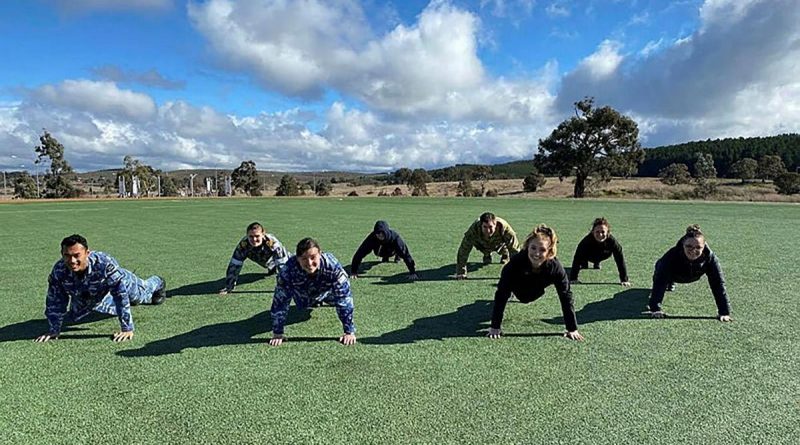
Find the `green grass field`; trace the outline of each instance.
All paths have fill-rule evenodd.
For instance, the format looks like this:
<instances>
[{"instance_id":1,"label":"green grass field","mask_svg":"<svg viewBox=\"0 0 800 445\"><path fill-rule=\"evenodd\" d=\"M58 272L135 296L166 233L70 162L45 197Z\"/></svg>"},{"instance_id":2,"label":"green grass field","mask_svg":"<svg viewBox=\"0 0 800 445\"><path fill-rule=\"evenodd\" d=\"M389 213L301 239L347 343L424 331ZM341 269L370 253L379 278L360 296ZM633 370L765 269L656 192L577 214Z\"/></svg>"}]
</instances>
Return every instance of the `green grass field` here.
<instances>
[{"instance_id":1,"label":"green grass field","mask_svg":"<svg viewBox=\"0 0 800 445\"><path fill-rule=\"evenodd\" d=\"M0 396L0 443L501 443L592 444L688 443L795 444L800 413L799 279L800 207L793 205L498 199L264 199L157 201L112 201L10 204L0 206ZM407 284L404 264L377 264L353 284L359 344L346 348L335 341L342 328L332 308L316 308L309 319L287 325L289 342L277 348L268 347L273 277L262 278L259 266L247 261L234 295L217 296L231 251L248 223L258 219L291 250L301 237L314 236L345 265L376 219L385 219L407 240L424 281ZM575 247L596 216L606 215L625 252L633 288L619 287L613 259L603 263L603 270L581 272L582 285L573 286L583 343L560 338L563 326L555 289L531 305L509 303L504 324L505 337L495 342L484 338L500 264L477 268L482 256L474 251L469 281L451 281L457 246L466 227L486 209L506 218L521 236L542 221L558 229L560 260L569 267ZM59 240L75 231L85 235L93 249L109 253L142 277L158 273L166 278L172 297L164 305L133 307L137 331L133 341L116 345L108 337L119 325L115 318L74 327L57 341L39 345L30 340L46 330L43 313L47 274L59 256ZM679 238L689 223L700 223L723 265L735 321L725 325L714 320L716 309L705 279L666 295L665 310L673 317L656 321L643 316L654 261Z\"/></svg>"}]
</instances>

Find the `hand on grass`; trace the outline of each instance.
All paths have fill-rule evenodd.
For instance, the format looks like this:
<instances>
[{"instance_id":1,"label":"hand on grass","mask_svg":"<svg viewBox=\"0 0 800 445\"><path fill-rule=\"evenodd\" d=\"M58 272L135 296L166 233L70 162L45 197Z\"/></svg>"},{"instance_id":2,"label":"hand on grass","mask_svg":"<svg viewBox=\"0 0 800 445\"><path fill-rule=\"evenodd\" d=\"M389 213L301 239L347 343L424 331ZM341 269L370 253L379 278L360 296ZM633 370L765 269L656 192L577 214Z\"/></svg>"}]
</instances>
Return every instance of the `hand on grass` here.
<instances>
[{"instance_id":1,"label":"hand on grass","mask_svg":"<svg viewBox=\"0 0 800 445\"><path fill-rule=\"evenodd\" d=\"M50 333L41 335L34 339L34 342L46 342L50 340L54 340L58 339L58 335L56 334L48 334Z\"/></svg>"},{"instance_id":2,"label":"hand on grass","mask_svg":"<svg viewBox=\"0 0 800 445\"><path fill-rule=\"evenodd\" d=\"M498 329L490 328L487 334L487 337L491 339L498 339L501 337L502 333L501 329Z\"/></svg>"},{"instance_id":3,"label":"hand on grass","mask_svg":"<svg viewBox=\"0 0 800 445\"><path fill-rule=\"evenodd\" d=\"M621 281L620 284L621 286L625 287L629 287L633 284L629 281Z\"/></svg>"},{"instance_id":4,"label":"hand on grass","mask_svg":"<svg viewBox=\"0 0 800 445\"><path fill-rule=\"evenodd\" d=\"M458 273L460 274L456 274L455 277L456 280L462 280L466 279L467 276L466 273Z\"/></svg>"},{"instance_id":5,"label":"hand on grass","mask_svg":"<svg viewBox=\"0 0 800 445\"><path fill-rule=\"evenodd\" d=\"M346 346L352 345L356 343L356 338L355 334L349 333L345 333L339 338L339 342Z\"/></svg>"},{"instance_id":6,"label":"hand on grass","mask_svg":"<svg viewBox=\"0 0 800 445\"><path fill-rule=\"evenodd\" d=\"M719 315L718 318L720 322L731 322L732 320L731 316L729 315Z\"/></svg>"},{"instance_id":7,"label":"hand on grass","mask_svg":"<svg viewBox=\"0 0 800 445\"><path fill-rule=\"evenodd\" d=\"M652 311L651 313L651 318L662 319L666 317L666 313L660 310L656 310L658 311Z\"/></svg>"},{"instance_id":8,"label":"hand on grass","mask_svg":"<svg viewBox=\"0 0 800 445\"><path fill-rule=\"evenodd\" d=\"M577 280L570 280L570 284L572 285L581 283L580 282L580 281L576 279Z\"/></svg>"},{"instance_id":9,"label":"hand on grass","mask_svg":"<svg viewBox=\"0 0 800 445\"><path fill-rule=\"evenodd\" d=\"M410 273L408 276L408 280L413 282L419 279L419 277L417 273Z\"/></svg>"},{"instance_id":10,"label":"hand on grass","mask_svg":"<svg viewBox=\"0 0 800 445\"><path fill-rule=\"evenodd\" d=\"M572 340L579 341L583 341L584 337L576 330L577 331L568 331L564 333L564 337Z\"/></svg>"},{"instance_id":11,"label":"hand on grass","mask_svg":"<svg viewBox=\"0 0 800 445\"><path fill-rule=\"evenodd\" d=\"M226 288L224 288L220 290L218 294L222 296L229 294L230 291Z\"/></svg>"},{"instance_id":12,"label":"hand on grass","mask_svg":"<svg viewBox=\"0 0 800 445\"><path fill-rule=\"evenodd\" d=\"M359 277L359 275L355 273L349 275L351 279L358 279Z\"/></svg>"},{"instance_id":13,"label":"hand on grass","mask_svg":"<svg viewBox=\"0 0 800 445\"><path fill-rule=\"evenodd\" d=\"M134 337L134 332L132 331L121 331L123 332L118 332L114 333L112 340L115 342L122 342L130 340Z\"/></svg>"},{"instance_id":14,"label":"hand on grass","mask_svg":"<svg viewBox=\"0 0 800 445\"><path fill-rule=\"evenodd\" d=\"M285 339L283 335L275 334L274 334L272 339L270 339L269 344L272 346L280 346L283 342Z\"/></svg>"}]
</instances>

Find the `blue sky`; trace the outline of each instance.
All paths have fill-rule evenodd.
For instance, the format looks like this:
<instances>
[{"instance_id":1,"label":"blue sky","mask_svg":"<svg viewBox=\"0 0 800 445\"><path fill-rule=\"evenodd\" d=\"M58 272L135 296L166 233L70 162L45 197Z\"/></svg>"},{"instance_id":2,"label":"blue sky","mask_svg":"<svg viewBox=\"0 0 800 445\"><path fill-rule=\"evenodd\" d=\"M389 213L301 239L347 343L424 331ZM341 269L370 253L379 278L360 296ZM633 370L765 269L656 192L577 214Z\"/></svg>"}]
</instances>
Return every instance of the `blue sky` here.
<instances>
[{"instance_id":1,"label":"blue sky","mask_svg":"<svg viewBox=\"0 0 800 445\"><path fill-rule=\"evenodd\" d=\"M538 139L546 137L559 122L572 115L572 104L587 95L634 118L638 123L644 147L710 138L770 135L800 130L800 2L793 0L482 0L468 1L176 0L13 0L0 2L0 169L30 169L38 136L44 127L65 145L67 158L78 171L119 167L127 154L158 168L233 168L252 158L260 169L386 171L402 167L434 167L473 162L492 163L533 157Z\"/></svg>"}]
</instances>

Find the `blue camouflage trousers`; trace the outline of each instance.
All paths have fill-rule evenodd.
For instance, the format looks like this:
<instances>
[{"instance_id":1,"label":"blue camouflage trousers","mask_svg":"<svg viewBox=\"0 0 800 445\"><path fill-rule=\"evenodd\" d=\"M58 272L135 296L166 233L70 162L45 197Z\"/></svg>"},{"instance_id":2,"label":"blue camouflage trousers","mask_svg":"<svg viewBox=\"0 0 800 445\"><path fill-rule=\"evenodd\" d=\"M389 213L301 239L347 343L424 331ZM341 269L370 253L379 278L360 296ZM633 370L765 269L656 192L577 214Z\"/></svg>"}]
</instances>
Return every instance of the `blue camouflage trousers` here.
<instances>
[{"instance_id":1,"label":"blue camouflage trousers","mask_svg":"<svg viewBox=\"0 0 800 445\"><path fill-rule=\"evenodd\" d=\"M129 277L126 281L126 287L131 306L151 303L152 297L154 292L164 286L164 282L159 276L152 276L145 280L140 279L135 275L131 273ZM73 299L66 320L73 321L78 321L94 311L102 314L117 315L116 308L111 293L104 295L101 301L93 306L91 301L80 299Z\"/></svg>"}]
</instances>

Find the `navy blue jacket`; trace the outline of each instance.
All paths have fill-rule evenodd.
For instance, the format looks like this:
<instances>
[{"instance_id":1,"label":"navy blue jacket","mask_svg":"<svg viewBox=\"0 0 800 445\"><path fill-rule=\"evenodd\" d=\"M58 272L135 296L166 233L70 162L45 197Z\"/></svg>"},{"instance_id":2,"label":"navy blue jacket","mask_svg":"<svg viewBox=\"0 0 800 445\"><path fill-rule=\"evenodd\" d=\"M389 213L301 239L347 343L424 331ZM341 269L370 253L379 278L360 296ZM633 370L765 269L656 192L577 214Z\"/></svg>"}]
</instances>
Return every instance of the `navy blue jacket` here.
<instances>
[{"instance_id":1,"label":"navy blue jacket","mask_svg":"<svg viewBox=\"0 0 800 445\"><path fill-rule=\"evenodd\" d=\"M373 251L377 254L379 248L387 257L396 255L403 259L410 273L416 273L414 260L409 251L408 247L400 236L396 231L390 229L388 223L384 221L377 221L372 232L363 241L353 256L350 269L352 274L358 274L358 270L364 257ZM377 233L381 233L385 236L382 241L377 238Z\"/></svg>"},{"instance_id":2,"label":"navy blue jacket","mask_svg":"<svg viewBox=\"0 0 800 445\"><path fill-rule=\"evenodd\" d=\"M557 258L546 261L535 273L525 250L512 256L508 264L503 268L495 296L491 324L491 328L500 329L502 322L506 305L512 293L523 303L529 303L543 296L547 287L551 285L555 286L559 299L565 324L567 331L576 331L578 327L574 307L573 297L567 275Z\"/></svg>"},{"instance_id":3,"label":"navy blue jacket","mask_svg":"<svg viewBox=\"0 0 800 445\"><path fill-rule=\"evenodd\" d=\"M707 276L718 310L719 315L730 315L730 306L725 287L725 279L719 261L716 256L706 244L700 258L690 262L683 251L682 241L670 249L656 262L653 283L649 305L651 311L661 310L661 304L667 287L672 283L689 283L699 280L703 275Z\"/></svg>"}]
</instances>

